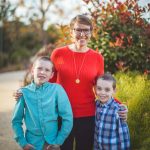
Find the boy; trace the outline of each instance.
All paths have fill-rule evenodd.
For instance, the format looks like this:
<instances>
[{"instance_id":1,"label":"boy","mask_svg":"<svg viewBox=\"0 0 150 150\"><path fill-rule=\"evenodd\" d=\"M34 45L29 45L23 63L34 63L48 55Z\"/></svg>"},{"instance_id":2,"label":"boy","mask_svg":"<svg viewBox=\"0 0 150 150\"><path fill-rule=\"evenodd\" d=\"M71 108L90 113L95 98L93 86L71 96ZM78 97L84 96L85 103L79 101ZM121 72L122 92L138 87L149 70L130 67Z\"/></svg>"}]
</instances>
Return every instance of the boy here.
<instances>
[{"instance_id":1,"label":"boy","mask_svg":"<svg viewBox=\"0 0 150 150\"><path fill-rule=\"evenodd\" d=\"M34 62L33 67L31 72L33 76L33 82L26 86L21 89L22 93L20 100L18 100L16 105L14 111L12 119L12 127L14 131L15 135L15 139L18 144L25 150L29 150L33 149L38 150L46 149L53 150L60 150L59 146L63 144L64 140L66 139L70 132L72 128L73 120L71 107L67 96L64 90L60 85L53 83L48 83L49 79L53 76L53 65L51 61L50 61L48 57L40 57ZM62 117L62 123L61 128L58 132L58 123L57 121L58 115ZM26 129L24 137L24 131L22 127L22 121L24 118Z\"/></svg>"},{"instance_id":2,"label":"boy","mask_svg":"<svg viewBox=\"0 0 150 150\"><path fill-rule=\"evenodd\" d=\"M98 77L95 88L96 94L98 98L96 102L96 106L95 125L94 144L94 150L129 150L130 146L130 140L128 127L126 122L124 121L119 117L117 112L120 110L125 109L125 107L120 107L118 103L115 101L113 97L112 97L116 90L116 80L110 75L112 74L105 74L102 76Z\"/></svg>"}]
</instances>

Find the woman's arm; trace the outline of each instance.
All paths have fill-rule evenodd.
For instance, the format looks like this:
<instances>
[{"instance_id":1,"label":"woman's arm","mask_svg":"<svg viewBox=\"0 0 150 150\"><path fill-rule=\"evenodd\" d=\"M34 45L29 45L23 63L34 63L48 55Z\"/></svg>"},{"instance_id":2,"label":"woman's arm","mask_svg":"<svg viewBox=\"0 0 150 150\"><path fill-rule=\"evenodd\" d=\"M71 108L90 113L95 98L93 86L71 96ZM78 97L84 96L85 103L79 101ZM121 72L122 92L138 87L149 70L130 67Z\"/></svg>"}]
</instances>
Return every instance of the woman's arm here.
<instances>
[{"instance_id":1,"label":"woman's arm","mask_svg":"<svg viewBox=\"0 0 150 150\"><path fill-rule=\"evenodd\" d=\"M120 104L120 107L123 108L125 109L123 109L118 111L119 117L123 119L124 121L128 121L127 120L128 109L126 105L122 104Z\"/></svg>"},{"instance_id":2,"label":"woman's arm","mask_svg":"<svg viewBox=\"0 0 150 150\"><path fill-rule=\"evenodd\" d=\"M118 111L119 117L121 118L125 121L127 121L127 119L128 109L126 105L121 103L118 99L115 98L114 100L118 103L119 103L121 108L125 108L123 109Z\"/></svg>"},{"instance_id":3,"label":"woman's arm","mask_svg":"<svg viewBox=\"0 0 150 150\"><path fill-rule=\"evenodd\" d=\"M13 96L16 101L18 101L21 96L22 96L21 89L19 89L13 93Z\"/></svg>"}]
</instances>

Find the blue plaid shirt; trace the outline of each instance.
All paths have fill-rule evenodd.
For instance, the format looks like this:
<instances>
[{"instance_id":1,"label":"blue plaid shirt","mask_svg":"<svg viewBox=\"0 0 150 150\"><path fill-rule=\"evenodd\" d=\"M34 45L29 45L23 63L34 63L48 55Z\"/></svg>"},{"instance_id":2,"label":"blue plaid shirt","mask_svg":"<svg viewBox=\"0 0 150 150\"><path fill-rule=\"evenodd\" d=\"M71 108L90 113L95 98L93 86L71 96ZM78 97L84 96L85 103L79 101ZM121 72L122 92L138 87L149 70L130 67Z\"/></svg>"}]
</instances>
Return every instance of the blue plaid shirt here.
<instances>
[{"instance_id":1,"label":"blue plaid shirt","mask_svg":"<svg viewBox=\"0 0 150 150\"><path fill-rule=\"evenodd\" d=\"M110 99L107 103L103 104L100 103L100 101L96 101L96 110L95 125L94 144L94 150L129 150L130 146L130 141L129 130L126 122L125 122L120 118L119 117L118 113L117 113L119 109L119 105L114 99Z\"/></svg>"}]
</instances>

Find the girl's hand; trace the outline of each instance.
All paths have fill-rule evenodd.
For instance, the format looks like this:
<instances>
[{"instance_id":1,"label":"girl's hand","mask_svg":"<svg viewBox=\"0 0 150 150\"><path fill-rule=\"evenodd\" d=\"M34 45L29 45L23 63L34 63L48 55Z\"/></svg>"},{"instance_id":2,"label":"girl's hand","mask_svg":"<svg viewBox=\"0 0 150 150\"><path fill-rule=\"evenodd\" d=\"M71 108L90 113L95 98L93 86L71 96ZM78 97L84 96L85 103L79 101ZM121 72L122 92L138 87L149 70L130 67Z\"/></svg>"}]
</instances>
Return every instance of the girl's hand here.
<instances>
[{"instance_id":1,"label":"girl's hand","mask_svg":"<svg viewBox=\"0 0 150 150\"><path fill-rule=\"evenodd\" d=\"M20 90L20 89L16 91L13 93L13 96L16 101L22 96L22 94Z\"/></svg>"},{"instance_id":2,"label":"girl's hand","mask_svg":"<svg viewBox=\"0 0 150 150\"><path fill-rule=\"evenodd\" d=\"M118 112L120 118L124 120L122 121L127 121L127 117L128 109L126 105L122 104L120 104L120 110Z\"/></svg>"}]
</instances>

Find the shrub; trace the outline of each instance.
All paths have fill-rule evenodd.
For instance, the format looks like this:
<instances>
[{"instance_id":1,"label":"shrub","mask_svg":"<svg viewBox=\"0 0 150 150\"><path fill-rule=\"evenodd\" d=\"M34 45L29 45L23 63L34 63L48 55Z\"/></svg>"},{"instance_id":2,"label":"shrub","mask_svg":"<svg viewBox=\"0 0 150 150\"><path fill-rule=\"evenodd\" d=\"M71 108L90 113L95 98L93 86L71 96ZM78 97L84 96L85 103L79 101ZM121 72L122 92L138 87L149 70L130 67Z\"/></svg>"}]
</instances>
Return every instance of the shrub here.
<instances>
[{"instance_id":1,"label":"shrub","mask_svg":"<svg viewBox=\"0 0 150 150\"><path fill-rule=\"evenodd\" d=\"M93 18L94 31L94 35L90 43L90 47L94 49L98 49L103 55L105 59L105 67L107 71L114 72L120 70L130 70L134 71L138 70L142 72L146 70L150 70L150 43L149 45L150 39L150 25L148 21L142 17L144 13L149 13L149 5L143 7L139 6L137 0L128 0L124 1L116 0L108 0L107 3L104 1L96 1L88 0L89 3L90 1L93 5L92 9L90 9L91 14Z\"/></svg>"},{"instance_id":2,"label":"shrub","mask_svg":"<svg viewBox=\"0 0 150 150\"><path fill-rule=\"evenodd\" d=\"M8 55L7 55L4 53L0 52L0 68L2 68L2 67L7 65L8 64L7 59L8 61Z\"/></svg>"},{"instance_id":3,"label":"shrub","mask_svg":"<svg viewBox=\"0 0 150 150\"><path fill-rule=\"evenodd\" d=\"M31 53L30 55L30 51L29 51L25 48L21 47L23 48L20 47L18 48L14 51L13 51L11 55L10 53L10 60L9 61L13 64L22 63L20 64L26 63L24 64L25 66L28 62L26 61L29 60Z\"/></svg>"},{"instance_id":4,"label":"shrub","mask_svg":"<svg viewBox=\"0 0 150 150\"><path fill-rule=\"evenodd\" d=\"M119 72L115 74L117 81L117 91L116 97L117 97L124 102L126 102L128 106L129 111L128 114L128 123L130 131L131 139L131 145L133 150L149 150L150 144L150 129L149 131L150 125L150 81L146 75L142 75L136 72L128 72L127 74Z\"/></svg>"}]
</instances>

